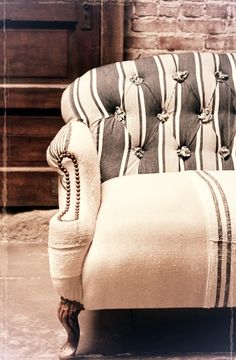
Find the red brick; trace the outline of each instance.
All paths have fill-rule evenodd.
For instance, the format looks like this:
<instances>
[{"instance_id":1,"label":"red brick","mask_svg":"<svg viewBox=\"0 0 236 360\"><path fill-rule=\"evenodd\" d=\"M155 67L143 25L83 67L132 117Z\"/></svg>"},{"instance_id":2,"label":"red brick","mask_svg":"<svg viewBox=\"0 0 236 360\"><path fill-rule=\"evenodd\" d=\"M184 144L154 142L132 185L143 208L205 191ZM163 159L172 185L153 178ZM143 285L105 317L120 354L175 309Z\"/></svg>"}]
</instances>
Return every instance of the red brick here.
<instances>
[{"instance_id":1,"label":"red brick","mask_svg":"<svg viewBox=\"0 0 236 360\"><path fill-rule=\"evenodd\" d=\"M206 6L206 15L207 15L212 18L221 18L226 19L227 17L227 7L225 4L221 3L207 3Z\"/></svg>"},{"instance_id":2,"label":"red brick","mask_svg":"<svg viewBox=\"0 0 236 360\"><path fill-rule=\"evenodd\" d=\"M202 3L184 2L183 5L182 11L182 15L186 17L200 17L204 15L205 13L205 5L206 4Z\"/></svg>"},{"instance_id":3,"label":"red brick","mask_svg":"<svg viewBox=\"0 0 236 360\"><path fill-rule=\"evenodd\" d=\"M159 11L159 15L162 16L177 18L179 16L180 10L180 4L164 3L163 2L160 6Z\"/></svg>"},{"instance_id":4,"label":"red brick","mask_svg":"<svg viewBox=\"0 0 236 360\"><path fill-rule=\"evenodd\" d=\"M228 34L233 33L235 33L236 31L236 19L229 21L228 28L227 27L227 32Z\"/></svg>"},{"instance_id":5,"label":"red brick","mask_svg":"<svg viewBox=\"0 0 236 360\"><path fill-rule=\"evenodd\" d=\"M157 15L157 5L156 3L148 2L139 2L137 1L135 5L135 14L136 14L140 16L148 16Z\"/></svg>"},{"instance_id":6,"label":"red brick","mask_svg":"<svg viewBox=\"0 0 236 360\"><path fill-rule=\"evenodd\" d=\"M156 45L157 41L156 36L152 36L148 35L150 36L130 36L126 38L125 39L125 47L127 48L146 49L151 49L156 48Z\"/></svg>"},{"instance_id":7,"label":"red brick","mask_svg":"<svg viewBox=\"0 0 236 360\"><path fill-rule=\"evenodd\" d=\"M200 51L204 49L204 39L203 37L199 37L197 38L192 36L190 37L185 37L181 36L160 36L159 39L159 48L161 49L165 49L169 51L182 50L190 50L192 51L196 50Z\"/></svg>"},{"instance_id":8,"label":"red brick","mask_svg":"<svg viewBox=\"0 0 236 360\"><path fill-rule=\"evenodd\" d=\"M217 34L222 33L225 31L226 25L225 21L221 20L205 20L201 19L189 20L185 19L187 20L182 20L180 23L180 27L183 32L195 33L212 34Z\"/></svg>"},{"instance_id":9,"label":"red brick","mask_svg":"<svg viewBox=\"0 0 236 360\"><path fill-rule=\"evenodd\" d=\"M160 19L162 20L157 19L153 19L145 18L146 17L142 18L134 19L132 23L132 30L138 32L153 32L157 33L162 32L176 32L178 29L178 21L176 20L172 20L172 21L165 19Z\"/></svg>"},{"instance_id":10,"label":"red brick","mask_svg":"<svg viewBox=\"0 0 236 360\"><path fill-rule=\"evenodd\" d=\"M227 35L225 36L209 36L206 41L206 49L222 51L223 52L227 50L236 50L236 35Z\"/></svg>"},{"instance_id":11,"label":"red brick","mask_svg":"<svg viewBox=\"0 0 236 360\"><path fill-rule=\"evenodd\" d=\"M228 7L228 13L229 13L231 18L236 18L236 5L232 4L229 4Z\"/></svg>"}]
</instances>

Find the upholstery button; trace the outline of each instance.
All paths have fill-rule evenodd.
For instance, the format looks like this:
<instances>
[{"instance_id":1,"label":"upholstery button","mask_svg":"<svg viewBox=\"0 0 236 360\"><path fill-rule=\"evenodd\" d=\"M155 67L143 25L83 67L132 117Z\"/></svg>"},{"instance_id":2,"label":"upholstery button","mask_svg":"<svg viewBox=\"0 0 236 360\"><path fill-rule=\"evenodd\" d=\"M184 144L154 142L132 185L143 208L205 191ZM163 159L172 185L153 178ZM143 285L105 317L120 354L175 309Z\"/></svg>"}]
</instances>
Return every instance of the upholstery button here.
<instances>
[{"instance_id":1,"label":"upholstery button","mask_svg":"<svg viewBox=\"0 0 236 360\"><path fill-rule=\"evenodd\" d=\"M144 154L144 150L140 147L137 147L133 150L135 150L135 155L138 157L136 158L142 159L142 158Z\"/></svg>"},{"instance_id":2,"label":"upholstery button","mask_svg":"<svg viewBox=\"0 0 236 360\"><path fill-rule=\"evenodd\" d=\"M228 78L229 78L227 74L224 74L221 70L216 72L215 71L215 76L217 81L219 82L223 82L228 80Z\"/></svg>"},{"instance_id":3,"label":"upholstery button","mask_svg":"<svg viewBox=\"0 0 236 360\"><path fill-rule=\"evenodd\" d=\"M188 77L189 73L188 71L178 71L172 75L172 78L179 83L181 83Z\"/></svg>"},{"instance_id":4,"label":"upholstery button","mask_svg":"<svg viewBox=\"0 0 236 360\"><path fill-rule=\"evenodd\" d=\"M203 123L207 123L211 121L212 121L213 117L210 109L208 108L202 108L202 110L201 114L198 115L198 119Z\"/></svg>"},{"instance_id":5,"label":"upholstery button","mask_svg":"<svg viewBox=\"0 0 236 360\"><path fill-rule=\"evenodd\" d=\"M182 158L185 159L189 158L191 156L191 152L189 148L186 146L182 146L181 148L177 150L177 155Z\"/></svg>"},{"instance_id":6,"label":"upholstery button","mask_svg":"<svg viewBox=\"0 0 236 360\"><path fill-rule=\"evenodd\" d=\"M224 146L223 145L219 151L219 153L222 159L227 160L229 158L230 154L230 149L229 151L228 147Z\"/></svg>"},{"instance_id":7,"label":"upholstery button","mask_svg":"<svg viewBox=\"0 0 236 360\"><path fill-rule=\"evenodd\" d=\"M117 106L116 105L115 112L115 119L119 121L120 122L124 123L126 119L126 114L124 110Z\"/></svg>"},{"instance_id":8,"label":"upholstery button","mask_svg":"<svg viewBox=\"0 0 236 360\"><path fill-rule=\"evenodd\" d=\"M144 79L135 74L136 75L131 76L129 79L131 82L132 83L138 86L139 85L144 81Z\"/></svg>"},{"instance_id":9,"label":"upholstery button","mask_svg":"<svg viewBox=\"0 0 236 360\"><path fill-rule=\"evenodd\" d=\"M157 116L158 120L163 123L164 123L168 120L169 116L169 115L166 110L167 109L162 109L162 113L158 113Z\"/></svg>"}]
</instances>

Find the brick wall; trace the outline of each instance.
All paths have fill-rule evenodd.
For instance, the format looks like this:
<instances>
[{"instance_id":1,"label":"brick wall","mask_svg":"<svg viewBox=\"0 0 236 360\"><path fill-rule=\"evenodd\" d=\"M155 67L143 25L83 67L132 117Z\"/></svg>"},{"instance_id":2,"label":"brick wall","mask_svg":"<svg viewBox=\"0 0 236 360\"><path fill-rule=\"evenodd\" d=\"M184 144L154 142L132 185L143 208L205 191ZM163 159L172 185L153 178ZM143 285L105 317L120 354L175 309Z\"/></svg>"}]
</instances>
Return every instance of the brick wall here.
<instances>
[{"instance_id":1,"label":"brick wall","mask_svg":"<svg viewBox=\"0 0 236 360\"><path fill-rule=\"evenodd\" d=\"M229 0L225 1L217 0L190 0L186 1L180 0L125 0L125 59L132 59L137 58L146 54L171 51L214 51L219 52L236 50L236 0Z\"/></svg>"}]
</instances>

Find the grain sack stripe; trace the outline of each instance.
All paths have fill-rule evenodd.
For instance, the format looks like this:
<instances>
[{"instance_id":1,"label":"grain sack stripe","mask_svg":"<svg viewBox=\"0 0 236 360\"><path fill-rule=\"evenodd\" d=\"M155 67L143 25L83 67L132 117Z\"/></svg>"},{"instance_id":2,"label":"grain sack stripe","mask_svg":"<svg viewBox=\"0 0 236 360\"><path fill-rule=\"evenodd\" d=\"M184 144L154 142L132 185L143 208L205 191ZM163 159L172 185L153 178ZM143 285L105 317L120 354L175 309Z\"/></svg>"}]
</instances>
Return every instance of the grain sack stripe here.
<instances>
[{"instance_id":1,"label":"grain sack stripe","mask_svg":"<svg viewBox=\"0 0 236 360\"><path fill-rule=\"evenodd\" d=\"M231 276L231 266L232 246L232 228L230 212L228 202L226 196L222 187L215 177L211 176L213 175L205 171L204 172L215 184L217 188L222 199L226 219L227 233L227 246L226 267L226 281L224 297L223 306L227 307L228 303L230 286Z\"/></svg>"},{"instance_id":2,"label":"grain sack stripe","mask_svg":"<svg viewBox=\"0 0 236 360\"><path fill-rule=\"evenodd\" d=\"M222 260L223 240L223 230L221 217L219 203L213 187L209 180L202 175L203 173L196 171L196 172L199 176L207 185L211 193L214 205L216 214L217 225L218 231L218 252L217 273L217 279L216 290L215 307L219 307L220 296L221 290L221 286L222 278L221 280L222 274Z\"/></svg>"}]
</instances>

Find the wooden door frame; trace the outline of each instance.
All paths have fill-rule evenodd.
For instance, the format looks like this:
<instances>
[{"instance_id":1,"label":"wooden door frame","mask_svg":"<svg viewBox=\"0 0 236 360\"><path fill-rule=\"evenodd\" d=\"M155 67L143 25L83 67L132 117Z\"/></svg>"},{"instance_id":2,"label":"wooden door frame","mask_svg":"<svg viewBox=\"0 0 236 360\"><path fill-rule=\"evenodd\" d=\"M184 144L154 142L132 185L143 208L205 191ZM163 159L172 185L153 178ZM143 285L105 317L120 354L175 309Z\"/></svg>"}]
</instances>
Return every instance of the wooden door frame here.
<instances>
[{"instance_id":1,"label":"wooden door frame","mask_svg":"<svg viewBox=\"0 0 236 360\"><path fill-rule=\"evenodd\" d=\"M101 48L100 59L101 65L123 60L124 50L124 2L121 0L101 0L101 41L100 50Z\"/></svg>"}]
</instances>

